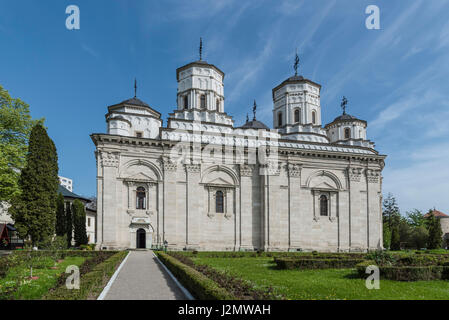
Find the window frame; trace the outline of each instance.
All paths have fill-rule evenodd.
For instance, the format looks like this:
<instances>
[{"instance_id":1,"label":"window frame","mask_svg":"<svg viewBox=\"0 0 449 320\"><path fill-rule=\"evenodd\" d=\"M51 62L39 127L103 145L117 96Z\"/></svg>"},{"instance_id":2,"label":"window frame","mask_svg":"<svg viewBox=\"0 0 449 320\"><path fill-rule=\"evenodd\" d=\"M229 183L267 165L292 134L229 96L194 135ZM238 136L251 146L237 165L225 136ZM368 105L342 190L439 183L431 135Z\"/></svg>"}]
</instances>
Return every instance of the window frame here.
<instances>
[{"instance_id":1,"label":"window frame","mask_svg":"<svg viewBox=\"0 0 449 320\"><path fill-rule=\"evenodd\" d=\"M225 194L223 190L217 190L215 193L215 212L218 213L225 213L225 198L224 194ZM219 193L222 196L220 197L219 198ZM221 199L221 203L219 203L220 200L218 199Z\"/></svg>"},{"instance_id":2,"label":"window frame","mask_svg":"<svg viewBox=\"0 0 449 320\"><path fill-rule=\"evenodd\" d=\"M139 186L136 190L136 209L139 210L146 210L147 208L147 203L146 205L147 199L147 192L145 187ZM140 196L143 194L143 197Z\"/></svg>"},{"instance_id":3,"label":"window frame","mask_svg":"<svg viewBox=\"0 0 449 320\"><path fill-rule=\"evenodd\" d=\"M300 118L301 120L300 113L300 109L298 108L297 107L294 111L294 122L296 123L300 123Z\"/></svg>"},{"instance_id":4,"label":"window frame","mask_svg":"<svg viewBox=\"0 0 449 320\"><path fill-rule=\"evenodd\" d=\"M323 194L321 194L319 200L320 205L319 208L320 213L320 217L325 217L329 216L329 199L327 195ZM323 202L325 202L325 209L323 206ZM323 214L324 213L326 214Z\"/></svg>"},{"instance_id":5,"label":"window frame","mask_svg":"<svg viewBox=\"0 0 449 320\"><path fill-rule=\"evenodd\" d=\"M206 96L205 94L201 94L200 97L200 109L207 109ZM204 105L203 103L204 101Z\"/></svg>"}]
</instances>

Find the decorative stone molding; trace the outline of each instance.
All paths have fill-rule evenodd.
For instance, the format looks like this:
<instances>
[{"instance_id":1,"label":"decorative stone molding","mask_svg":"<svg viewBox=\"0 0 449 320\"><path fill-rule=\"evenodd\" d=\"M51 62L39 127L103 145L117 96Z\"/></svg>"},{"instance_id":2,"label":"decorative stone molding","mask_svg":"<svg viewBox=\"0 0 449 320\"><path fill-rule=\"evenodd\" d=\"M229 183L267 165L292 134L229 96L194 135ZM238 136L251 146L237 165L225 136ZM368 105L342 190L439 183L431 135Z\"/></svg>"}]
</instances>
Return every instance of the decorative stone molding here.
<instances>
[{"instance_id":1,"label":"decorative stone molding","mask_svg":"<svg viewBox=\"0 0 449 320\"><path fill-rule=\"evenodd\" d=\"M275 176L280 174L280 165L278 162L274 162L272 161L260 166L260 173L264 175L266 175Z\"/></svg>"},{"instance_id":2,"label":"decorative stone molding","mask_svg":"<svg viewBox=\"0 0 449 320\"><path fill-rule=\"evenodd\" d=\"M320 217L318 216L314 216L313 220L316 222L318 222L320 219Z\"/></svg>"},{"instance_id":3,"label":"decorative stone molding","mask_svg":"<svg viewBox=\"0 0 449 320\"><path fill-rule=\"evenodd\" d=\"M177 170L177 163L172 161L169 159L162 159L158 161L161 163L161 164L163 168L164 172L169 172L167 171L173 172Z\"/></svg>"},{"instance_id":4,"label":"decorative stone molding","mask_svg":"<svg viewBox=\"0 0 449 320\"><path fill-rule=\"evenodd\" d=\"M287 167L288 175L291 177L300 177L301 173L301 169L302 169L301 165L295 164L293 164L289 163L288 165L287 163Z\"/></svg>"},{"instance_id":5,"label":"decorative stone molding","mask_svg":"<svg viewBox=\"0 0 449 320\"><path fill-rule=\"evenodd\" d=\"M240 165L239 172L240 170L240 175L243 176L247 177L251 177L253 173L253 166L249 165Z\"/></svg>"},{"instance_id":6,"label":"decorative stone molding","mask_svg":"<svg viewBox=\"0 0 449 320\"><path fill-rule=\"evenodd\" d=\"M100 152L100 157L101 165L104 167L118 167L119 163L119 153L105 152Z\"/></svg>"},{"instance_id":7,"label":"decorative stone molding","mask_svg":"<svg viewBox=\"0 0 449 320\"><path fill-rule=\"evenodd\" d=\"M200 173L201 171L201 165L199 164L185 164L185 168L187 172L192 173Z\"/></svg>"},{"instance_id":8,"label":"decorative stone molding","mask_svg":"<svg viewBox=\"0 0 449 320\"><path fill-rule=\"evenodd\" d=\"M230 213L226 212L224 215L225 218L229 220L230 219L232 218L232 213Z\"/></svg>"},{"instance_id":9,"label":"decorative stone molding","mask_svg":"<svg viewBox=\"0 0 449 320\"><path fill-rule=\"evenodd\" d=\"M379 181L380 176L380 172L379 170L367 169L366 168L365 172L368 183L378 183Z\"/></svg>"},{"instance_id":10,"label":"decorative stone molding","mask_svg":"<svg viewBox=\"0 0 449 320\"><path fill-rule=\"evenodd\" d=\"M347 170L347 174L349 178L350 181L355 182L360 182L361 177L363 169L361 168L349 167Z\"/></svg>"},{"instance_id":11,"label":"decorative stone molding","mask_svg":"<svg viewBox=\"0 0 449 320\"><path fill-rule=\"evenodd\" d=\"M335 222L337 219L338 218L334 216L330 216L332 217L329 217L329 219L331 222Z\"/></svg>"}]
</instances>

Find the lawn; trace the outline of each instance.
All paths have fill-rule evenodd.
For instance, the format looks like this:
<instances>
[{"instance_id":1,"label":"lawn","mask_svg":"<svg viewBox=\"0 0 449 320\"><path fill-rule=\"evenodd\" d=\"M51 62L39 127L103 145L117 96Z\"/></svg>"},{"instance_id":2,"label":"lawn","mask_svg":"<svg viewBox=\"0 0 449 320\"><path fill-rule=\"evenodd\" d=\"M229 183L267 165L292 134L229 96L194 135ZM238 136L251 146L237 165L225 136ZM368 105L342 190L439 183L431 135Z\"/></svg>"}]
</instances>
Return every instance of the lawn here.
<instances>
[{"instance_id":1,"label":"lawn","mask_svg":"<svg viewBox=\"0 0 449 320\"><path fill-rule=\"evenodd\" d=\"M27 279L30 275L30 268L22 265L10 269L5 277L0 280L0 292L4 289L15 284L16 280L21 278L24 279L19 288L14 293L14 299L31 300L39 299L50 289L56 285L59 275L64 272L69 265L73 265L80 266L86 259L86 257L67 256L62 262L56 264L54 269L48 268L33 268L33 277L39 277L35 280Z\"/></svg>"},{"instance_id":2,"label":"lawn","mask_svg":"<svg viewBox=\"0 0 449 320\"><path fill-rule=\"evenodd\" d=\"M315 299L319 300L328 299L347 299L351 300L358 299L366 300L373 299L428 300L449 299L449 281L443 281L439 280L429 281L404 282L385 280L380 281L380 290L368 290L365 286L365 280L356 277L355 269L296 270L277 270L272 257L215 258L199 257L192 257L195 263L208 265L218 270L227 271L234 275L250 281L258 287L265 288L271 286L277 292L290 299L300 300L307 299Z\"/></svg>"}]
</instances>

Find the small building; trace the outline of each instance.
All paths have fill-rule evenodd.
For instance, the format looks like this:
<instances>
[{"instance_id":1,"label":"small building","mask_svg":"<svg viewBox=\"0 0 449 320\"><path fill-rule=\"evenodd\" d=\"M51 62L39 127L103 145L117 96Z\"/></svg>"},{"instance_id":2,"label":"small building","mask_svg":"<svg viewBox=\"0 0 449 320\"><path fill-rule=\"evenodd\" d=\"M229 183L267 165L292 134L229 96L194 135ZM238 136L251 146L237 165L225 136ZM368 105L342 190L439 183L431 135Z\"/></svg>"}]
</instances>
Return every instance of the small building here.
<instances>
[{"instance_id":1,"label":"small building","mask_svg":"<svg viewBox=\"0 0 449 320\"><path fill-rule=\"evenodd\" d=\"M64 198L66 211L69 205L72 206L74 201L77 199L81 201L84 204L86 213L86 231L88 238L88 243L91 244L96 243L96 204L92 204L92 200L78 195L70 191L62 185L59 185L58 192L62 194Z\"/></svg>"}]
</instances>

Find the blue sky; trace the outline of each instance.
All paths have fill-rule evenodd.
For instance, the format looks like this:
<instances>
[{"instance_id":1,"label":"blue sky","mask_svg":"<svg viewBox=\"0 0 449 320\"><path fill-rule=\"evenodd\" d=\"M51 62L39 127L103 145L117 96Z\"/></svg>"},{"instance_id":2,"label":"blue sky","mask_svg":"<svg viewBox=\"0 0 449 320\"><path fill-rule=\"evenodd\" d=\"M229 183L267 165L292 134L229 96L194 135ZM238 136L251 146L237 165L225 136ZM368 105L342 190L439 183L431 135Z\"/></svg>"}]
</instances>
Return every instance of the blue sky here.
<instances>
[{"instance_id":1,"label":"blue sky","mask_svg":"<svg viewBox=\"0 0 449 320\"><path fill-rule=\"evenodd\" d=\"M341 113L339 106L343 94L349 99L348 113L368 121L368 137L375 142L379 151L388 155L384 172L383 191L395 194L403 212L413 208L425 210L435 207L449 214L449 124L449 38L448 1L358 0L333 0L297 1L263 0L252 1L232 0L166 0L162 1L46 0L0 0L0 83L15 97L19 97L30 104L33 118L45 117L49 134L58 147L60 174L74 179L74 192L88 196L96 193L96 176L94 146L89 137L91 133L105 132L106 107L132 97L134 76L138 79L138 96L163 114L164 122L176 103L176 68L198 59L198 44L200 35L204 40L204 59L225 71L225 111L234 117L236 125L243 123L255 98L259 106L258 118L271 126L271 89L293 74L292 66L296 46L300 53L300 73L323 86L321 94L323 124L328 123ZM70 31L65 28L66 7L72 4L78 5L81 12L81 30ZM365 8L371 4L379 5L381 15L381 30L365 29Z\"/></svg>"}]
</instances>

